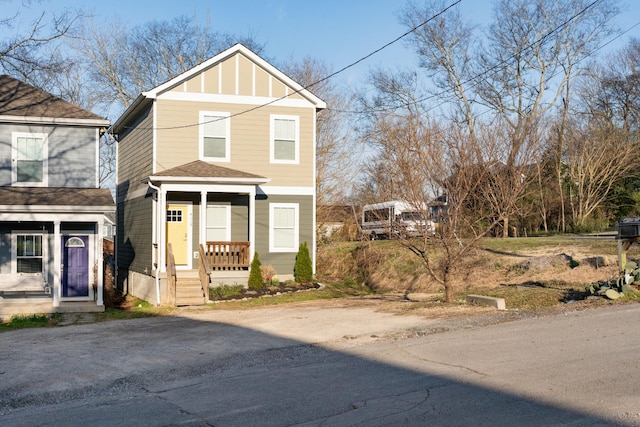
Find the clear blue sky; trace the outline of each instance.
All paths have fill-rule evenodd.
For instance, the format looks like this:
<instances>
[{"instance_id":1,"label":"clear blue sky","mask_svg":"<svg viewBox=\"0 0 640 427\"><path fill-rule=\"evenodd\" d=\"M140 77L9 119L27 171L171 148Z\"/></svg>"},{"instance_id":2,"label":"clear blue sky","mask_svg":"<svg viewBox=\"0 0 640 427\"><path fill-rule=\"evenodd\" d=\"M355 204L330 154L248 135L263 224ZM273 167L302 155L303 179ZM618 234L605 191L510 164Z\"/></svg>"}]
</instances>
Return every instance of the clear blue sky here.
<instances>
[{"instance_id":1,"label":"clear blue sky","mask_svg":"<svg viewBox=\"0 0 640 427\"><path fill-rule=\"evenodd\" d=\"M252 33L258 42L265 44L266 55L279 61L285 61L290 58L297 60L309 56L320 59L335 70L339 69L372 52L404 33L406 29L398 23L397 13L406 3L401 0L326 0L320 1L292 0L110 0L97 2L93 0L32 0L32 8L53 11L65 7L82 9L93 14L97 20L118 17L122 23L134 26L153 20L166 20L181 15L196 15L200 21L210 17L212 29L240 35ZM369 68L376 66L402 67L413 63L415 55L398 42L341 75L340 81L356 84L365 77ZM457 7L479 24L487 22L491 15L492 1L484 0L463 0ZM640 3L636 0L627 0L626 11L619 17L618 24L623 30L640 21ZM619 47L625 44L630 37L640 37L640 25L610 46ZM17 0L0 0L0 10L15 9L21 2ZM7 13L0 12L0 18Z\"/></svg>"}]
</instances>

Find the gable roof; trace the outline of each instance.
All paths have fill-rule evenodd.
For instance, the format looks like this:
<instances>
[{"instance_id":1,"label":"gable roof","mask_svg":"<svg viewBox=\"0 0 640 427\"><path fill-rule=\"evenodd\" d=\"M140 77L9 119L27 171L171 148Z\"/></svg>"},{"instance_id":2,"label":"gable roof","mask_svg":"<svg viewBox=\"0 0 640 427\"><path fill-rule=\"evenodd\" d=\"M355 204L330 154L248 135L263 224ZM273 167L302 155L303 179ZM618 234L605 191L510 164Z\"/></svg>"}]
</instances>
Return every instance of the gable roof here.
<instances>
[{"instance_id":1,"label":"gable roof","mask_svg":"<svg viewBox=\"0 0 640 427\"><path fill-rule=\"evenodd\" d=\"M140 94L134 101L116 121L113 125L114 132L119 132L120 127L126 123L137 112L146 107L154 100L164 93L181 84L198 74L218 64L239 53L240 53L275 77L280 80L286 85L294 89L294 93L297 93L318 109L322 109L326 108L326 103L265 60L243 45L239 43L213 57L158 86Z\"/></svg>"},{"instance_id":2,"label":"gable roof","mask_svg":"<svg viewBox=\"0 0 640 427\"><path fill-rule=\"evenodd\" d=\"M228 183L249 184L253 185L262 184L269 182L269 178L208 163L198 160L156 173L149 177L152 182L168 181L220 183Z\"/></svg>"},{"instance_id":3,"label":"gable roof","mask_svg":"<svg viewBox=\"0 0 640 427\"><path fill-rule=\"evenodd\" d=\"M0 121L7 122L52 123L94 126L109 126L109 121L95 114L61 99L45 91L7 75L0 75Z\"/></svg>"}]
</instances>

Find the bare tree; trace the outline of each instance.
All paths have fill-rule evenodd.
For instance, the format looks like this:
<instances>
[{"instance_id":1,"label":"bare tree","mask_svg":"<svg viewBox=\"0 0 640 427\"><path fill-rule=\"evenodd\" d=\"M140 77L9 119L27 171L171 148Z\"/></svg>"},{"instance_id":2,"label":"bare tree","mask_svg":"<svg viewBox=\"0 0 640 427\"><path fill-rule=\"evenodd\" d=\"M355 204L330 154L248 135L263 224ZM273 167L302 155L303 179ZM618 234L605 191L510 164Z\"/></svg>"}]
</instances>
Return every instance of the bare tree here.
<instances>
[{"instance_id":1,"label":"bare tree","mask_svg":"<svg viewBox=\"0 0 640 427\"><path fill-rule=\"evenodd\" d=\"M359 158L360 150L355 149L354 143L350 137L350 128L345 111L349 109L349 101L346 95L347 91L334 84L332 80L326 78L331 74L330 68L323 62L313 58L307 57L298 62L290 60L282 67L284 72L301 85L325 101L328 108L319 112L317 117L316 140L316 199L318 230L327 222L331 220L331 216L334 211L333 205L345 203L347 187L344 182L352 182L357 172L356 167L356 162Z\"/></svg>"},{"instance_id":2,"label":"bare tree","mask_svg":"<svg viewBox=\"0 0 640 427\"><path fill-rule=\"evenodd\" d=\"M180 16L167 21L154 21L129 29L121 20L115 19L110 22L102 22L98 25L92 20L88 20L81 30L83 36L72 45L80 57L84 58L84 65L94 85L93 92L102 104L117 111L123 111L142 92L160 84L203 62L223 50L238 42L242 42L257 53L261 53L263 47L250 36L237 36L213 31L207 21L203 26L195 18Z\"/></svg>"},{"instance_id":3,"label":"bare tree","mask_svg":"<svg viewBox=\"0 0 640 427\"><path fill-rule=\"evenodd\" d=\"M537 151L528 145L540 141L538 126L543 118L558 105L569 81L576 73L577 64L596 47L598 42L611 31L609 23L617 11L614 2L593 2L566 0L498 0L496 4L494 21L486 33L486 44L480 47L475 41L474 27L464 22L457 11L441 15L424 25L418 25L444 8L443 2L431 2L422 8L410 2L402 16L402 22L409 28L419 27L411 36L410 43L418 55L422 66L436 75L434 81L443 99L445 93L454 95L442 101L451 105L454 114L450 116L454 123L464 123L470 140L477 140L478 113L480 105L490 120L497 120L506 127L504 135L507 139L501 160L508 176L525 175L526 164L536 160L526 156ZM513 191L523 195L522 187L518 185L509 192L509 198L503 201L499 200L500 192L493 195L498 213L510 210L499 205L512 203ZM477 163L495 161L486 157L481 144L475 144ZM503 216L502 221L503 235L507 237L509 230L509 217Z\"/></svg>"},{"instance_id":4,"label":"bare tree","mask_svg":"<svg viewBox=\"0 0 640 427\"><path fill-rule=\"evenodd\" d=\"M502 136L498 132L506 126L479 126L475 137L470 137L466 129L455 126L443 128L427 115L426 109L419 101L421 93L417 75L411 72L395 73L377 70L372 73L371 82L376 89L374 97L359 96L362 108L370 112L362 136L375 152L376 161L365 178L376 190L369 202L378 202L385 198L407 202L426 219L431 217L431 208L437 198L443 210L435 235L431 233L426 221L418 237L400 232L394 233L406 248L419 257L425 270L434 281L444 287L446 301L453 301L453 288L452 275L461 261L481 239L493 230L504 215L512 215L517 208L517 204L501 205L500 215L496 215L495 204L496 194L509 191L505 184L510 178L500 162L478 162L477 152L489 159L496 159L502 151Z\"/></svg>"},{"instance_id":5,"label":"bare tree","mask_svg":"<svg viewBox=\"0 0 640 427\"><path fill-rule=\"evenodd\" d=\"M7 34L12 34L0 40L0 69L4 72L31 84L42 87L47 77L67 68L68 64L62 56L54 54L56 45L63 38L72 35L72 31L80 15L77 11L64 10L58 14L41 13L28 23L23 22L23 14L29 6L39 2L26 0L20 3L15 9L10 6L11 1L2 1L3 7L0 18L0 29Z\"/></svg>"},{"instance_id":6,"label":"bare tree","mask_svg":"<svg viewBox=\"0 0 640 427\"><path fill-rule=\"evenodd\" d=\"M152 21L130 29L123 20L118 18L98 23L90 19L85 21L79 31L80 37L75 38L69 43L74 52L74 68L57 76L58 83L70 97L81 100L82 104L102 111L107 116L116 117L130 105L140 93L156 86L188 70L239 41L259 54L263 48L249 36L237 36L213 31L208 22L201 24L194 18L181 16L168 21ZM103 137L100 150L101 164L100 183L109 183L115 171L115 144L111 137Z\"/></svg>"},{"instance_id":7,"label":"bare tree","mask_svg":"<svg viewBox=\"0 0 640 427\"><path fill-rule=\"evenodd\" d=\"M591 125L581 129L575 128L568 138L568 144L566 156L569 194L573 223L577 230L584 228L585 222L599 208L613 196L613 188L621 179L631 177L638 177L637 164L640 159L637 143L629 140L625 133L612 128L595 128Z\"/></svg>"}]
</instances>

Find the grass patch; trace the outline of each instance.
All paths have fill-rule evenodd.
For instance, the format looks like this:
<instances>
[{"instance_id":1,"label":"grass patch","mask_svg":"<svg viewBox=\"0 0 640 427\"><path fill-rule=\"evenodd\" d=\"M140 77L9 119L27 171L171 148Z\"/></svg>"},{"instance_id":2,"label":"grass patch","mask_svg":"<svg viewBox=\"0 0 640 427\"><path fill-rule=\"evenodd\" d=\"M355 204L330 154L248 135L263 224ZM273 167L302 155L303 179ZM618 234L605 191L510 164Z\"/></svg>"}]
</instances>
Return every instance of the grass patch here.
<instances>
[{"instance_id":1,"label":"grass patch","mask_svg":"<svg viewBox=\"0 0 640 427\"><path fill-rule=\"evenodd\" d=\"M479 247L493 252L517 254L523 252L552 247L557 248L559 253L561 253L573 248L580 248L587 252L603 255L617 255L617 250L616 241L613 239L606 239L590 238L587 236L563 235L558 235L554 236L534 237L508 238L486 238L481 241Z\"/></svg>"},{"instance_id":2,"label":"grass patch","mask_svg":"<svg viewBox=\"0 0 640 427\"><path fill-rule=\"evenodd\" d=\"M215 309L246 308L273 306L283 304L319 300L323 300L371 294L371 290L363 284L354 283L351 279L345 279L344 283L325 283L324 287L320 289L316 289L303 292L297 292L285 293L268 297L249 298L242 300L238 299L234 300L228 300L223 304L211 304L208 306Z\"/></svg>"},{"instance_id":3,"label":"grass patch","mask_svg":"<svg viewBox=\"0 0 640 427\"><path fill-rule=\"evenodd\" d=\"M239 284L235 285L222 285L211 288L209 288L209 298L212 300L217 300L224 299L235 296L240 295L244 292L244 286Z\"/></svg>"},{"instance_id":4,"label":"grass patch","mask_svg":"<svg viewBox=\"0 0 640 427\"><path fill-rule=\"evenodd\" d=\"M483 289L469 288L455 296L458 299L466 300L466 296L470 294L479 294L491 297L504 298L507 310L516 310L525 312L549 310L561 304L579 301L583 301L587 296L584 286L566 283L561 281L537 282L532 281L516 285L501 285L495 288L489 289ZM589 303L597 304L608 300L602 298L597 300L590 300Z\"/></svg>"},{"instance_id":5,"label":"grass patch","mask_svg":"<svg viewBox=\"0 0 640 427\"><path fill-rule=\"evenodd\" d=\"M2 323L0 325L0 329L4 330L8 330L40 327L55 326L62 318L62 314L58 313L46 314L39 313L41 314L17 314L12 316L8 322Z\"/></svg>"}]
</instances>

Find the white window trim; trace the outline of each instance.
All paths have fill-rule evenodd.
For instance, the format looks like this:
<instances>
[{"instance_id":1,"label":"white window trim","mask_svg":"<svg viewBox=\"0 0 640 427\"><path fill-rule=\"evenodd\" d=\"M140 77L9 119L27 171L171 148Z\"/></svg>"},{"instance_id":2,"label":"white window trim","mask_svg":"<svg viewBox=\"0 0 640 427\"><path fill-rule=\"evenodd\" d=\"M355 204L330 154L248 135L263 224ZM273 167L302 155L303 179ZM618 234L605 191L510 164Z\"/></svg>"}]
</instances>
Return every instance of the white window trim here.
<instances>
[{"instance_id":1,"label":"white window trim","mask_svg":"<svg viewBox=\"0 0 640 427\"><path fill-rule=\"evenodd\" d=\"M199 116L199 158L204 161L223 162L230 162L231 157L230 148L231 150L230 119L230 112L200 111ZM225 151L225 157L214 157L204 156L204 124L207 120L204 116L216 116L225 117L225 130L226 134Z\"/></svg>"},{"instance_id":2,"label":"white window trim","mask_svg":"<svg viewBox=\"0 0 640 427\"><path fill-rule=\"evenodd\" d=\"M12 132L12 186L41 187L48 187L48 134L44 133ZM42 182L17 182L17 165L18 161L17 156L17 142L18 138L41 138L44 140L43 145L43 150L42 154L43 158L43 178Z\"/></svg>"},{"instance_id":3,"label":"white window trim","mask_svg":"<svg viewBox=\"0 0 640 427\"><path fill-rule=\"evenodd\" d=\"M231 205L208 204L206 208L212 207L225 208L225 219L226 223L225 232L225 241L231 241ZM205 229L207 230L210 228L208 223L205 223ZM206 219L205 217L205 222L207 222ZM206 237L206 232L205 235Z\"/></svg>"},{"instance_id":4,"label":"white window trim","mask_svg":"<svg viewBox=\"0 0 640 427\"><path fill-rule=\"evenodd\" d=\"M275 253L279 252L284 253L298 252L299 248L299 230L300 224L299 207L299 203L269 203L269 251ZM274 244L274 217L275 219L274 210L278 208L293 208L295 211L294 242L292 247L288 248L277 248Z\"/></svg>"},{"instance_id":5,"label":"white window trim","mask_svg":"<svg viewBox=\"0 0 640 427\"><path fill-rule=\"evenodd\" d=\"M43 271L40 273L19 273L20 275L37 277L41 276L46 278L48 274L48 244L47 233L40 230L20 230L11 232L11 273L18 275L17 268L17 235L40 235L42 238L42 267Z\"/></svg>"},{"instance_id":6,"label":"white window trim","mask_svg":"<svg viewBox=\"0 0 640 427\"><path fill-rule=\"evenodd\" d=\"M300 164L300 121L299 116L285 115L278 115L272 114L270 117L270 162L277 164ZM285 160L275 159L275 119L294 120L295 124L294 158L293 160Z\"/></svg>"}]
</instances>

